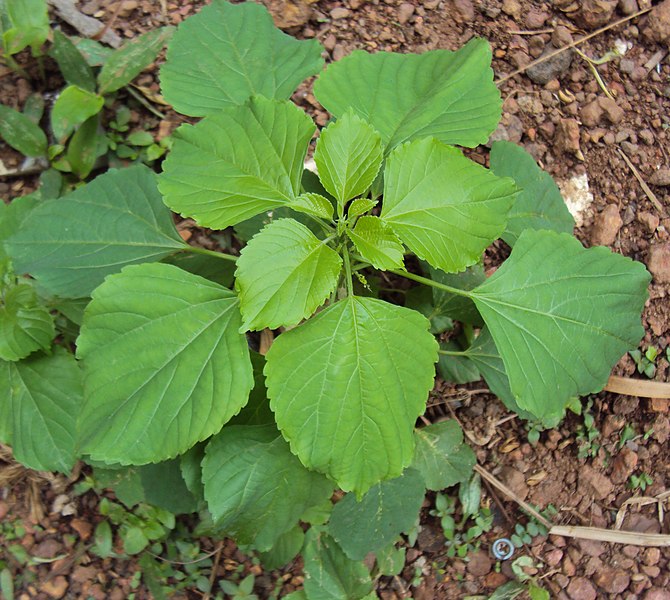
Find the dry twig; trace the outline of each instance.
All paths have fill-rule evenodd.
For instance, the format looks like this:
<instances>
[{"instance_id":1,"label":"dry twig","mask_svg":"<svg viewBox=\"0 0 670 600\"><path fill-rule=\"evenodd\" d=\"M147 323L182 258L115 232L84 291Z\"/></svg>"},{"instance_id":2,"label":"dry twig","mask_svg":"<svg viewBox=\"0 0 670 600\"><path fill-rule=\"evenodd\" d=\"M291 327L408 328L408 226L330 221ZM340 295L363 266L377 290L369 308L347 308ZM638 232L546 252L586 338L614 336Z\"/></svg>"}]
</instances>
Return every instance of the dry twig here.
<instances>
[{"instance_id":1,"label":"dry twig","mask_svg":"<svg viewBox=\"0 0 670 600\"><path fill-rule=\"evenodd\" d=\"M618 153L619 153L631 170L648 198L656 208L661 216L664 212L663 207L652 191L643 179L636 168L621 148L617 148Z\"/></svg>"},{"instance_id":2,"label":"dry twig","mask_svg":"<svg viewBox=\"0 0 670 600\"><path fill-rule=\"evenodd\" d=\"M632 396L648 398L657 398L670 399L670 383L668 383L638 379L628 378L617 376L610 376L607 384L604 389L609 392Z\"/></svg>"}]
</instances>

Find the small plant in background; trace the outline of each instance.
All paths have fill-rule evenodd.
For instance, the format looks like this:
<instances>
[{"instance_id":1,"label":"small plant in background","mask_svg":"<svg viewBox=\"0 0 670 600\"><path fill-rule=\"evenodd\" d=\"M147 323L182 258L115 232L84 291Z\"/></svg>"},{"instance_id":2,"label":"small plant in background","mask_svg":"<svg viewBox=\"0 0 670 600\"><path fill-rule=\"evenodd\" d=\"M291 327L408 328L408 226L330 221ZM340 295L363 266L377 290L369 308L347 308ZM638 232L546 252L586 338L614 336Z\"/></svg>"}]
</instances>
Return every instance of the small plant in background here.
<instances>
[{"instance_id":1,"label":"small plant in background","mask_svg":"<svg viewBox=\"0 0 670 600\"><path fill-rule=\"evenodd\" d=\"M595 419L591 411L593 404L593 399L589 398L582 411L583 423L578 429L576 437L578 446L578 458L591 458L596 456L601 446L597 441L600 436L600 432L595 425Z\"/></svg>"},{"instance_id":2,"label":"small plant in background","mask_svg":"<svg viewBox=\"0 0 670 600\"><path fill-rule=\"evenodd\" d=\"M657 348L653 346L649 346L644 353L638 349L630 351L629 354L636 364L638 373L643 374L650 379L653 379L656 373L656 366L655 362L659 355L659 352Z\"/></svg>"},{"instance_id":3,"label":"small plant in background","mask_svg":"<svg viewBox=\"0 0 670 600\"><path fill-rule=\"evenodd\" d=\"M643 492L645 491L647 487L653 483L653 479L648 473L643 472L638 475L633 474L630 477L627 484L628 488L634 491L639 490Z\"/></svg>"}]
</instances>

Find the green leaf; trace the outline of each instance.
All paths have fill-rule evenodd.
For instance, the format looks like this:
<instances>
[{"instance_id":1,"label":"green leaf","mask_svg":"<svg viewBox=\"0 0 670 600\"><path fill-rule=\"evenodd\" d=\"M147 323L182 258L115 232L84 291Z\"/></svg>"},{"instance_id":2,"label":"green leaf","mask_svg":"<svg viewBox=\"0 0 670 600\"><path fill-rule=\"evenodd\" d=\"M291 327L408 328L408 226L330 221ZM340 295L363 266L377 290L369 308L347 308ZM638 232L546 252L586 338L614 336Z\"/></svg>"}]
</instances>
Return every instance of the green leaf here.
<instances>
[{"instance_id":1,"label":"green leaf","mask_svg":"<svg viewBox=\"0 0 670 600\"><path fill-rule=\"evenodd\" d=\"M438 491L467 480L471 476L472 470L476 462L476 457L470 447L463 443L463 433L458 424L453 420L448 420L415 430L416 448L412 467L420 472L424 479L426 487L430 490Z\"/></svg>"},{"instance_id":2,"label":"green leaf","mask_svg":"<svg viewBox=\"0 0 670 600\"><path fill-rule=\"evenodd\" d=\"M121 530L120 535L125 553L131 555L138 554L147 547L149 541L144 532L140 527L134 526L127 527L122 527Z\"/></svg>"},{"instance_id":3,"label":"green leaf","mask_svg":"<svg viewBox=\"0 0 670 600\"><path fill-rule=\"evenodd\" d=\"M163 47L173 35L174 27L168 26L149 31L126 43L107 58L98 76L99 94L104 95L113 92L127 85L154 61Z\"/></svg>"},{"instance_id":4,"label":"green leaf","mask_svg":"<svg viewBox=\"0 0 670 600\"><path fill-rule=\"evenodd\" d=\"M231 288L234 280L234 273L236 266L235 262L210 255L189 252L171 255L163 259L163 262L174 265L184 270L219 284L225 287Z\"/></svg>"},{"instance_id":5,"label":"green leaf","mask_svg":"<svg viewBox=\"0 0 670 600\"><path fill-rule=\"evenodd\" d=\"M102 468L95 465L93 474L97 487L113 489L115 497L119 500L124 503L127 508L131 508L141 502L145 501L144 489L138 469L134 467L129 468L125 467L112 466L109 468Z\"/></svg>"},{"instance_id":6,"label":"green leaf","mask_svg":"<svg viewBox=\"0 0 670 600\"><path fill-rule=\"evenodd\" d=\"M399 476L411 460L413 449L412 427L417 417L423 413L428 392L433 384L437 345L428 328L428 321L416 312L372 298L348 297L326 309L295 329L285 332L277 338L267 354L266 379L271 406L281 431L289 441L292 449L307 467L326 473L345 491L353 490L360 496L380 480Z\"/></svg>"},{"instance_id":7,"label":"green leaf","mask_svg":"<svg viewBox=\"0 0 670 600\"><path fill-rule=\"evenodd\" d=\"M45 133L27 116L4 105L0 104L0 137L9 145L26 156L35 157L45 156L47 148L47 139Z\"/></svg>"},{"instance_id":8,"label":"green leaf","mask_svg":"<svg viewBox=\"0 0 670 600\"><path fill-rule=\"evenodd\" d=\"M94 545L92 549L94 553L103 558L113 555L113 537L109 521L105 520L97 524L94 534Z\"/></svg>"},{"instance_id":9,"label":"green leaf","mask_svg":"<svg viewBox=\"0 0 670 600\"><path fill-rule=\"evenodd\" d=\"M283 567L296 557L302 548L305 536L301 526L297 525L279 537L273 546L269 551L260 553L260 558L263 565L267 570L273 570Z\"/></svg>"},{"instance_id":10,"label":"green leaf","mask_svg":"<svg viewBox=\"0 0 670 600\"><path fill-rule=\"evenodd\" d=\"M538 166L532 156L521 147L507 141L498 141L492 145L490 157L490 169L498 176L511 177L521 190L515 200L509 215L507 227L501 238L512 247L524 229L545 229L572 234L575 223L562 197L559 189L552 177Z\"/></svg>"},{"instance_id":11,"label":"green leaf","mask_svg":"<svg viewBox=\"0 0 670 600\"><path fill-rule=\"evenodd\" d=\"M359 198L352 201L347 210L347 214L349 218L355 217L367 212L377 205L379 201L365 198Z\"/></svg>"},{"instance_id":12,"label":"green leaf","mask_svg":"<svg viewBox=\"0 0 670 600\"><path fill-rule=\"evenodd\" d=\"M48 309L41 305L33 287L28 284L18 284L5 289L0 300L0 359L8 361L17 361L40 349L48 350L55 335L55 330L53 318Z\"/></svg>"},{"instance_id":13,"label":"green leaf","mask_svg":"<svg viewBox=\"0 0 670 600\"><path fill-rule=\"evenodd\" d=\"M215 114L222 108L245 103L251 95L259 95L276 99L288 99L302 81L320 71L323 65L322 48L316 40L299 41L283 33L275 27L269 14L263 6L251 2L235 5L217 0L203 8L198 15L185 19L168 47L167 59L160 72L162 91L166 99L177 111L190 116L203 116Z\"/></svg>"},{"instance_id":14,"label":"green leaf","mask_svg":"<svg viewBox=\"0 0 670 600\"><path fill-rule=\"evenodd\" d=\"M106 141L104 137L99 134L100 114L96 114L84 122L77 130L72 137L68 145L66 156L73 173L77 175L80 179L85 179L90 174L94 167L98 157L106 151ZM101 142L104 144L102 148L104 148L101 153Z\"/></svg>"},{"instance_id":15,"label":"green leaf","mask_svg":"<svg viewBox=\"0 0 670 600\"><path fill-rule=\"evenodd\" d=\"M121 273L109 277L96 289L86 310L77 351L84 364L86 401L81 414L82 447L93 459L124 464L143 464L171 459L217 431L246 404L253 381L246 339L239 331L241 323L236 296L223 287L169 265L161 264L127 266Z\"/></svg>"},{"instance_id":16,"label":"green leaf","mask_svg":"<svg viewBox=\"0 0 670 600\"><path fill-rule=\"evenodd\" d=\"M392 577L400 574L405 566L406 554L406 548L402 547L396 549L395 544L391 544L391 545L375 553L377 567L381 575Z\"/></svg>"},{"instance_id":17,"label":"green leaf","mask_svg":"<svg viewBox=\"0 0 670 600\"><path fill-rule=\"evenodd\" d=\"M103 97L71 84L58 96L51 113L51 123L54 135L59 142L63 143L76 127L91 117L98 114L102 108L104 101Z\"/></svg>"},{"instance_id":18,"label":"green leaf","mask_svg":"<svg viewBox=\"0 0 670 600\"><path fill-rule=\"evenodd\" d=\"M383 481L373 486L358 503L354 494L349 493L335 505L331 517L328 531L351 560L363 560L368 553L379 551L391 543L403 532L410 529L418 517L425 493L424 484L421 474L413 469L408 469L402 476L388 481Z\"/></svg>"},{"instance_id":19,"label":"green leaf","mask_svg":"<svg viewBox=\"0 0 670 600\"><path fill-rule=\"evenodd\" d=\"M333 219L333 205L328 199L321 195L316 193L303 193L287 206L296 211L317 217L329 221Z\"/></svg>"},{"instance_id":20,"label":"green leaf","mask_svg":"<svg viewBox=\"0 0 670 600\"><path fill-rule=\"evenodd\" d=\"M388 270L404 268L403 258L404 248L391 228L376 216L362 216L358 220L353 230L347 230L347 234L362 257L376 268L382 270Z\"/></svg>"},{"instance_id":21,"label":"green leaf","mask_svg":"<svg viewBox=\"0 0 670 600\"><path fill-rule=\"evenodd\" d=\"M33 93L26 99L23 110L23 114L29 118L34 123L38 125L44 113L45 105L44 97L39 93Z\"/></svg>"},{"instance_id":22,"label":"green leaf","mask_svg":"<svg viewBox=\"0 0 670 600\"><path fill-rule=\"evenodd\" d=\"M15 458L23 464L33 469L69 473L75 462L77 453L76 438L76 421L81 409L82 397L80 371L72 355L59 348L55 348L51 356L36 355L16 363L0 361L0 389L4 403L8 402L11 418L11 431L10 438Z\"/></svg>"},{"instance_id":23,"label":"green leaf","mask_svg":"<svg viewBox=\"0 0 670 600\"><path fill-rule=\"evenodd\" d=\"M334 486L324 476L307 470L291 452L287 443L281 436L274 425L253 426L229 425L211 440L207 447L203 467L203 481L208 508L219 526L240 544L251 544L259 551L269 551L280 537L295 526L304 511L330 497Z\"/></svg>"},{"instance_id":24,"label":"green leaf","mask_svg":"<svg viewBox=\"0 0 670 600\"><path fill-rule=\"evenodd\" d=\"M170 213L164 205L156 186L156 176L143 165L120 170L112 170L72 193L59 199L43 202L26 217L20 229L7 243L17 273L30 273L41 285L52 293L64 297L86 297L109 274L117 272L125 265L161 259L186 246L175 230Z\"/></svg>"},{"instance_id":25,"label":"green leaf","mask_svg":"<svg viewBox=\"0 0 670 600\"><path fill-rule=\"evenodd\" d=\"M438 372L445 381L461 384L478 381L482 378L476 366L468 357L461 355L456 355L440 354L438 365ZM455 342L440 342L440 349L444 351L459 352L462 348Z\"/></svg>"},{"instance_id":26,"label":"green leaf","mask_svg":"<svg viewBox=\"0 0 670 600\"><path fill-rule=\"evenodd\" d=\"M48 38L50 31L49 20L46 0L3 0L10 22L13 27L3 32L3 48L5 53L10 56L19 52L30 45L34 55L37 55L39 48Z\"/></svg>"},{"instance_id":27,"label":"green leaf","mask_svg":"<svg viewBox=\"0 0 670 600\"><path fill-rule=\"evenodd\" d=\"M305 593L310 600L360 600L370 593L373 587L368 570L362 562L349 559L335 541L327 534L312 528L306 534L305 548L303 553L305 577L304 585Z\"/></svg>"},{"instance_id":28,"label":"green leaf","mask_svg":"<svg viewBox=\"0 0 670 600\"><path fill-rule=\"evenodd\" d=\"M408 290L405 296L405 307L418 311L426 317L430 322L430 333L437 334L453 329L454 325L452 319L443 314L440 308L434 304L433 297L431 289L426 286L417 286Z\"/></svg>"},{"instance_id":29,"label":"green leaf","mask_svg":"<svg viewBox=\"0 0 670 600\"><path fill-rule=\"evenodd\" d=\"M96 85L95 77L92 70L79 50L71 40L59 30L55 28L54 33L54 42L49 54L57 62L64 79L69 84L90 92L94 92Z\"/></svg>"},{"instance_id":30,"label":"green leaf","mask_svg":"<svg viewBox=\"0 0 670 600\"><path fill-rule=\"evenodd\" d=\"M237 224L255 215L291 203L300 193L300 180L307 147L315 128L313 122L301 109L289 102L278 102L259 97L242 106L231 107L203 120L195 126L185 125L176 130L173 149L163 164L164 172L158 184L167 204L178 213L195 218L200 225L218 229Z\"/></svg>"},{"instance_id":31,"label":"green leaf","mask_svg":"<svg viewBox=\"0 0 670 600\"><path fill-rule=\"evenodd\" d=\"M491 53L488 42L481 39L473 39L458 51L436 50L420 54L402 54L381 52L374 54L355 51L343 59L331 64L315 83L314 92L318 100L330 113L339 118L350 108L381 133L387 152L405 141L432 136L445 143L471 147L485 143L497 126L501 113L501 98L493 80L493 73L490 67Z\"/></svg>"},{"instance_id":32,"label":"green leaf","mask_svg":"<svg viewBox=\"0 0 670 600\"><path fill-rule=\"evenodd\" d=\"M459 321L481 326L483 321L473 301L469 298L435 287L431 287L434 307L440 313ZM429 266L429 274L431 279L438 283L466 291L470 291L485 281L486 277L482 264L476 264L459 273L446 273L441 270Z\"/></svg>"},{"instance_id":33,"label":"green leaf","mask_svg":"<svg viewBox=\"0 0 670 600\"><path fill-rule=\"evenodd\" d=\"M185 453L180 456L180 471L186 487L197 500L204 499L204 487L202 483L202 472L201 465L204 455L206 443L202 442L192 447Z\"/></svg>"},{"instance_id":34,"label":"green leaf","mask_svg":"<svg viewBox=\"0 0 670 600\"><path fill-rule=\"evenodd\" d=\"M643 334L640 318L650 277L643 265L611 252L603 247L584 249L578 240L569 235L545 231L526 230L520 236L508 260L485 282L472 292L472 297L490 330L496 346L502 356L512 392L518 405L539 417L563 409L571 396L597 392L605 385L612 367L629 348L636 346Z\"/></svg>"},{"instance_id":35,"label":"green leaf","mask_svg":"<svg viewBox=\"0 0 670 600\"><path fill-rule=\"evenodd\" d=\"M511 207L516 190L512 180L498 178L486 169L464 157L458 150L431 138L408 143L394 150L388 158L385 174L382 218L417 256L434 266L448 272L460 271L479 261L485 248L503 232L507 213Z\"/></svg>"},{"instance_id":36,"label":"green leaf","mask_svg":"<svg viewBox=\"0 0 670 600\"><path fill-rule=\"evenodd\" d=\"M138 469L140 475L146 501L153 505L157 506L175 514L185 514L196 512L198 508L198 503L196 498L187 487L181 472L181 458L143 466Z\"/></svg>"},{"instance_id":37,"label":"green leaf","mask_svg":"<svg viewBox=\"0 0 670 600\"><path fill-rule=\"evenodd\" d=\"M128 143L135 146L150 146L154 141L153 136L147 131L136 131L127 136L127 141Z\"/></svg>"},{"instance_id":38,"label":"green leaf","mask_svg":"<svg viewBox=\"0 0 670 600\"><path fill-rule=\"evenodd\" d=\"M281 219L268 225L247 244L238 258L236 274L244 330L276 329L281 326L295 325L310 315L323 303L336 287L343 261L337 253L317 238L304 226L292 219Z\"/></svg>"},{"instance_id":39,"label":"green leaf","mask_svg":"<svg viewBox=\"0 0 670 600\"><path fill-rule=\"evenodd\" d=\"M76 46L90 67L101 67L114 52L114 49L104 45L102 43L92 39L73 36L71 39L73 40Z\"/></svg>"},{"instance_id":40,"label":"green leaf","mask_svg":"<svg viewBox=\"0 0 670 600\"><path fill-rule=\"evenodd\" d=\"M349 110L339 119L323 129L317 142L314 157L320 179L326 190L338 200L338 212L342 214L345 202L364 193L371 185L380 169L383 158L382 140L380 134L372 127Z\"/></svg>"}]
</instances>

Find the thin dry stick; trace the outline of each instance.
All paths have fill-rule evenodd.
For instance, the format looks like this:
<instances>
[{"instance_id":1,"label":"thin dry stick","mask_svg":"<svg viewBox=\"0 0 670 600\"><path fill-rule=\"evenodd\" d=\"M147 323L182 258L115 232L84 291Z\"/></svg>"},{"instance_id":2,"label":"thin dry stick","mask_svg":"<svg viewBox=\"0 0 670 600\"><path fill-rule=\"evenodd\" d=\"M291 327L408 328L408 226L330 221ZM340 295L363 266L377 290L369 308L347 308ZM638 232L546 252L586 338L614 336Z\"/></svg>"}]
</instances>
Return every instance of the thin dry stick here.
<instances>
[{"instance_id":1,"label":"thin dry stick","mask_svg":"<svg viewBox=\"0 0 670 600\"><path fill-rule=\"evenodd\" d=\"M218 568L220 561L222 551L224 546L224 542L220 541L216 550L214 562L212 568L210 575L209 582L209 589L203 597L203 600L209 600L211 596L211 590L213 587L216 576L216 572Z\"/></svg>"},{"instance_id":2,"label":"thin dry stick","mask_svg":"<svg viewBox=\"0 0 670 600\"><path fill-rule=\"evenodd\" d=\"M552 526L548 534L566 537L624 544L629 545L663 547L670 547L670 535L656 534L648 534L630 531L612 530L592 527L574 526Z\"/></svg>"},{"instance_id":3,"label":"thin dry stick","mask_svg":"<svg viewBox=\"0 0 670 600\"><path fill-rule=\"evenodd\" d=\"M554 57L561 53L570 49L606 31L642 15L652 10L652 8L646 8L626 17L622 18L587 35L572 42L571 43L535 60L505 76L498 79L495 83L499 85L511 78L526 71L526 70Z\"/></svg>"},{"instance_id":4,"label":"thin dry stick","mask_svg":"<svg viewBox=\"0 0 670 600\"><path fill-rule=\"evenodd\" d=\"M474 470L482 476L486 480L510 498L541 523L548 529L552 528L553 524L528 503L523 500L514 492L506 486L480 465L475 465Z\"/></svg>"},{"instance_id":5,"label":"thin dry stick","mask_svg":"<svg viewBox=\"0 0 670 600\"><path fill-rule=\"evenodd\" d=\"M610 376L607 384L604 389L609 392L632 396L648 398L657 398L670 399L670 383L659 382L655 381L648 381L617 376Z\"/></svg>"},{"instance_id":6,"label":"thin dry stick","mask_svg":"<svg viewBox=\"0 0 670 600\"><path fill-rule=\"evenodd\" d=\"M663 214L663 207L647 184L642 178L636 168L621 148L617 148L618 153L620 154L629 167L640 184L644 192L660 214Z\"/></svg>"}]
</instances>

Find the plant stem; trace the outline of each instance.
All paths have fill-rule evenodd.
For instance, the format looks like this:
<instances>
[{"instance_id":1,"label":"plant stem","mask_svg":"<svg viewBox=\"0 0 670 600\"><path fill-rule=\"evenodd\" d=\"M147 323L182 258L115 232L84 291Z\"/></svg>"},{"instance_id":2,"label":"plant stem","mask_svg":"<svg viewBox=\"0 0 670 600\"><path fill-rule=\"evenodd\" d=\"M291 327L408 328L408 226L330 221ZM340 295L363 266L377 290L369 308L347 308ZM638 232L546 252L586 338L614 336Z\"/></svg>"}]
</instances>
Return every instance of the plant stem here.
<instances>
[{"instance_id":1,"label":"plant stem","mask_svg":"<svg viewBox=\"0 0 670 600\"><path fill-rule=\"evenodd\" d=\"M353 296L353 286L352 273L349 254L349 250L346 244L343 247L343 257L345 269L346 277L346 281L347 295Z\"/></svg>"},{"instance_id":2,"label":"plant stem","mask_svg":"<svg viewBox=\"0 0 670 600\"><path fill-rule=\"evenodd\" d=\"M465 351L452 351L448 350L438 349L438 354L452 356L463 356L467 354L467 352Z\"/></svg>"},{"instance_id":3,"label":"plant stem","mask_svg":"<svg viewBox=\"0 0 670 600\"><path fill-rule=\"evenodd\" d=\"M223 253L217 252L194 246L187 245L182 249L185 251L211 256L229 261L236 262L238 257L231 255Z\"/></svg>"},{"instance_id":4,"label":"plant stem","mask_svg":"<svg viewBox=\"0 0 670 600\"><path fill-rule=\"evenodd\" d=\"M430 279L406 271L396 270L389 270L389 272L402 277L439 289L461 296L469 298L473 296L472 292L460 289L440 283L434 281Z\"/></svg>"}]
</instances>

